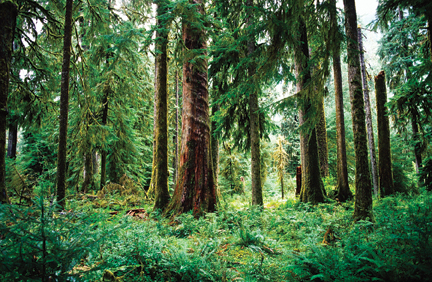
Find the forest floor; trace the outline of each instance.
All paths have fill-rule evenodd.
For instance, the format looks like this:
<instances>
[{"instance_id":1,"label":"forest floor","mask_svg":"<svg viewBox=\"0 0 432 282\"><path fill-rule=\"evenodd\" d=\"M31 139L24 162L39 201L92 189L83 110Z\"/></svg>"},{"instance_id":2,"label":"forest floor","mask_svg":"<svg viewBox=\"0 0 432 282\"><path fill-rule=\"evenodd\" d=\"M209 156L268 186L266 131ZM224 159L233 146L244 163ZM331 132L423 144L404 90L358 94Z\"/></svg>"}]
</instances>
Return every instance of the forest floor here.
<instances>
[{"instance_id":1,"label":"forest floor","mask_svg":"<svg viewBox=\"0 0 432 282\"><path fill-rule=\"evenodd\" d=\"M26 210L22 208L1 210L1 268L0 277L4 281L31 281L50 276L55 281L310 281L432 281L432 193L423 192L419 194L407 195L402 194L382 199L374 199L374 222L364 221L353 223L353 202L342 203L331 202L314 206L301 203L291 194L284 200L267 198L264 210L249 206L247 196L233 196L220 203L218 211L196 220L190 213L167 219L156 213L146 213L152 210L150 202L131 207L125 205L127 199L118 195L106 196L103 200L93 197L70 201L68 212L57 213L50 203L40 199L38 204Z\"/></svg>"}]
</instances>

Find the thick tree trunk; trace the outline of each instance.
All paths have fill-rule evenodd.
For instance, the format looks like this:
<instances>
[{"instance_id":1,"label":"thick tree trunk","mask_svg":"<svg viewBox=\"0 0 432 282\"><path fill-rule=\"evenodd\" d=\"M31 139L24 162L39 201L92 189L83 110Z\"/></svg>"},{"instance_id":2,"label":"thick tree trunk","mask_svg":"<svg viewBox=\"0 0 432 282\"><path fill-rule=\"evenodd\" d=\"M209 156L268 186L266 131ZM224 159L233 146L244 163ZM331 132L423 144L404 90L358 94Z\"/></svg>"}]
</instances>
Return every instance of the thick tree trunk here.
<instances>
[{"instance_id":1,"label":"thick tree trunk","mask_svg":"<svg viewBox=\"0 0 432 282\"><path fill-rule=\"evenodd\" d=\"M199 216L206 212L213 212L216 208L216 194L212 168L212 164L210 140L209 100L207 76L207 63L206 59L196 58L196 62L185 61L183 65L183 106L182 121L181 152L179 168L179 175L172 199L166 211L166 212L181 213L191 211L192 209L194 216ZM188 50L199 51L205 54L206 52L205 31L196 29L186 18L183 23L182 32L183 41L185 46ZM196 4L199 13L204 14L204 6L201 0L191 0L192 3Z\"/></svg>"},{"instance_id":2,"label":"thick tree trunk","mask_svg":"<svg viewBox=\"0 0 432 282\"><path fill-rule=\"evenodd\" d=\"M363 96L365 105L366 115L366 123L368 136L368 140L370 159L371 168L373 185L374 189L374 193L377 197L378 193L378 178L376 156L373 127L372 124L372 118L368 86L367 81L366 70L364 58L364 51L362 41L362 36L361 29L359 26L358 31L358 39L360 55L359 54L361 68L363 89Z\"/></svg>"},{"instance_id":3,"label":"thick tree trunk","mask_svg":"<svg viewBox=\"0 0 432 282\"><path fill-rule=\"evenodd\" d=\"M63 56L61 80L60 112L59 121L59 138L57 166L57 200L63 209L65 207L66 177L67 169L66 165L67 151L67 133L68 119L69 97L69 72L71 53L72 23L72 14L73 0L67 0L66 5L64 35Z\"/></svg>"},{"instance_id":4,"label":"thick tree trunk","mask_svg":"<svg viewBox=\"0 0 432 282\"><path fill-rule=\"evenodd\" d=\"M6 135L7 113L7 102L9 85L13 40L16 24L16 20L18 12L16 5L11 2L0 3L0 77L0 203L5 203L9 202L5 184L5 161L6 153L5 149L6 145Z\"/></svg>"},{"instance_id":5,"label":"thick tree trunk","mask_svg":"<svg viewBox=\"0 0 432 282\"><path fill-rule=\"evenodd\" d=\"M251 150L251 171L252 205L263 206L263 201L261 177L261 166L259 120L259 109L258 96L254 86L252 86L249 95L249 110L250 128ZM253 0L247 0L246 2L248 18L247 19L247 26L252 27L252 14ZM250 35L248 40L247 47L249 57L254 52L255 46L255 41L254 36ZM249 77L254 77L256 70L255 65L251 65L248 69L248 73Z\"/></svg>"},{"instance_id":6,"label":"thick tree trunk","mask_svg":"<svg viewBox=\"0 0 432 282\"><path fill-rule=\"evenodd\" d=\"M332 58L333 56L333 69L335 93L336 129L337 157L337 198L342 202L351 199L353 196L349 187L347 165L345 134L344 110L343 97L342 76L340 54L340 42L337 38L337 34L338 26L336 16L336 0L331 0L331 5L332 5L330 14L331 28L331 36L330 40L334 40L338 46L333 51Z\"/></svg>"},{"instance_id":7,"label":"thick tree trunk","mask_svg":"<svg viewBox=\"0 0 432 282\"><path fill-rule=\"evenodd\" d=\"M326 121L324 103L324 94L318 106L317 114L319 115L319 120L316 126L317 141L318 147L320 167L321 177L326 177L329 175L328 152L327 136L326 125Z\"/></svg>"},{"instance_id":8,"label":"thick tree trunk","mask_svg":"<svg viewBox=\"0 0 432 282\"><path fill-rule=\"evenodd\" d=\"M379 166L379 186L380 196L383 197L394 193L394 186L392 170L391 148L390 143L390 131L388 113L385 103L387 102L387 95L384 71L381 71L375 78L375 88L377 113L378 131Z\"/></svg>"},{"instance_id":9,"label":"thick tree trunk","mask_svg":"<svg viewBox=\"0 0 432 282\"><path fill-rule=\"evenodd\" d=\"M166 24L158 17L157 22L158 31L156 33L156 86L155 90L157 98L156 107L157 120L155 133L156 157L153 162L155 168L152 181L154 185L155 197L154 210L164 210L169 203L170 197L168 187L168 103L167 74L168 70L167 59L167 55L168 33L166 29ZM166 1L158 1L157 13L160 18L166 11Z\"/></svg>"},{"instance_id":10,"label":"thick tree trunk","mask_svg":"<svg viewBox=\"0 0 432 282\"><path fill-rule=\"evenodd\" d=\"M14 159L16 158L17 148L18 128L18 125L17 120L14 120L9 122L8 145L7 154L8 159L9 158Z\"/></svg>"},{"instance_id":11,"label":"thick tree trunk","mask_svg":"<svg viewBox=\"0 0 432 282\"><path fill-rule=\"evenodd\" d=\"M300 136L300 140L302 148L302 164L301 173L302 177L301 184L300 201L305 202L310 202L314 204L324 201L324 190L320 175L320 170L316 132L315 126L308 133L306 128L302 130ZM310 98L307 93L308 92L307 87L311 88L309 84L311 79L310 68L308 67L309 61L309 53L307 33L307 29L304 20L300 16L299 25L300 38L299 42L294 49L295 64L297 85L297 92L301 93L300 100L300 109L299 113L300 117L300 125L306 124L308 113L311 109L311 103Z\"/></svg>"},{"instance_id":12,"label":"thick tree trunk","mask_svg":"<svg viewBox=\"0 0 432 282\"><path fill-rule=\"evenodd\" d=\"M348 75L352 117L354 140L355 157L356 161L355 188L355 207L354 216L355 220L366 219L373 219L372 202L372 191L368 158L365 117L361 78L360 65L358 53L358 47L357 20L355 4L355 0L344 0L345 22L345 27L348 40L347 48L348 60Z\"/></svg>"}]
</instances>

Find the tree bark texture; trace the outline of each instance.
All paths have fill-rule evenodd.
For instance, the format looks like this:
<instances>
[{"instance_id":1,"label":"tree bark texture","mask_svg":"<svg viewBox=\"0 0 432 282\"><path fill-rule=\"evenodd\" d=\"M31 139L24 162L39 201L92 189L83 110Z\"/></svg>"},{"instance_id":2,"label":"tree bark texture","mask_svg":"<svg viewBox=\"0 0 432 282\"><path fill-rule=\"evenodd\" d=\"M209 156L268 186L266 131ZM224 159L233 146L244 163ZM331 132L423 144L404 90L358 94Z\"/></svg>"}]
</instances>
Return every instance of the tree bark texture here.
<instances>
[{"instance_id":1,"label":"tree bark texture","mask_svg":"<svg viewBox=\"0 0 432 282\"><path fill-rule=\"evenodd\" d=\"M173 196L166 212L180 213L187 212L192 210L194 216L199 216L206 212L213 212L216 208L216 194L212 166L210 138L209 102L207 69L208 67L206 59L197 59L195 63L185 59L183 66L183 99L181 149L179 168L179 174ZM197 29L185 18L182 28L182 35L185 48L205 53L207 48L205 40L205 35L204 30ZM204 6L201 0L191 0L192 3L196 4L199 13L204 14Z\"/></svg>"},{"instance_id":2,"label":"tree bark texture","mask_svg":"<svg viewBox=\"0 0 432 282\"><path fill-rule=\"evenodd\" d=\"M307 129L303 129L300 134L300 140L302 148L302 158L301 173L302 177L301 184L300 201L305 202L310 202L314 204L324 201L324 188L321 180L316 131L314 126L309 133ZM306 124L308 113L311 109L311 102L306 93L301 93L302 91L306 91L307 84L310 83L311 77L310 68L308 67L309 61L309 53L307 33L307 29L304 20L300 17L299 21L300 35L300 39L294 49L296 76L297 92L301 94L300 99L300 109L299 113L300 119L300 125Z\"/></svg>"},{"instance_id":3,"label":"tree bark texture","mask_svg":"<svg viewBox=\"0 0 432 282\"><path fill-rule=\"evenodd\" d=\"M354 216L355 220L373 218L372 207L372 191L368 158L366 131L364 105L362 89L361 77L358 46L357 21L355 2L354 0L344 0L345 22L345 27L348 40L347 48L348 60L348 76L352 119L354 139L355 158L356 162L355 183L355 207Z\"/></svg>"},{"instance_id":4,"label":"tree bark texture","mask_svg":"<svg viewBox=\"0 0 432 282\"><path fill-rule=\"evenodd\" d=\"M387 101L387 95L384 71L381 71L375 78L375 88L377 113L378 131L378 139L379 161L379 186L380 196L383 197L394 193L394 186L392 170L391 145L390 144L390 130L388 112L385 104Z\"/></svg>"},{"instance_id":5,"label":"tree bark texture","mask_svg":"<svg viewBox=\"0 0 432 282\"><path fill-rule=\"evenodd\" d=\"M366 69L364 58L364 51L363 47L362 38L361 28L359 26L358 31L358 41L359 45L361 70L362 75L363 91L363 96L365 105L366 117L366 123L367 129L369 150L370 156L370 160L372 176L372 180L374 189L374 194L378 196L378 179L377 166L374 136L372 121L371 107L370 104L369 91L367 82Z\"/></svg>"},{"instance_id":6,"label":"tree bark texture","mask_svg":"<svg viewBox=\"0 0 432 282\"><path fill-rule=\"evenodd\" d=\"M108 98L111 92L112 91L108 81L107 81L104 86L104 94L102 102L103 107L102 114L102 120L101 124L105 126L107 124L108 120L108 113L109 107L108 102ZM100 189L102 190L105 185L106 181L107 156L107 148L103 148L101 154L101 162L100 183ZM107 68L108 66L108 58L109 56L107 54Z\"/></svg>"},{"instance_id":7,"label":"tree bark texture","mask_svg":"<svg viewBox=\"0 0 432 282\"><path fill-rule=\"evenodd\" d=\"M417 113L413 111L411 114L412 114L412 118L411 122L413 135L414 145L415 165L416 169L416 173L418 174L422 165L422 154L421 156L422 147L419 133L418 122Z\"/></svg>"},{"instance_id":8,"label":"tree bark texture","mask_svg":"<svg viewBox=\"0 0 432 282\"><path fill-rule=\"evenodd\" d=\"M212 157L213 163L214 178L216 188L217 190L218 184L219 164L219 140L214 136L213 131L215 130L216 126L216 122L212 121L212 125L211 128L212 132L211 137ZM220 110L220 105L216 104L212 106L212 116Z\"/></svg>"},{"instance_id":9,"label":"tree bark texture","mask_svg":"<svg viewBox=\"0 0 432 282\"><path fill-rule=\"evenodd\" d=\"M155 193L154 210L164 210L169 203L170 197L168 187L168 110L168 100L167 77L168 70L167 57L168 34L168 30L165 23L159 18L156 20L158 29L156 33L156 86L155 90L157 98L156 101L156 115L157 115L155 132L156 158L153 162L155 170L153 176L154 189ZM157 14L160 17L166 12L166 1L158 1Z\"/></svg>"},{"instance_id":10,"label":"tree bark texture","mask_svg":"<svg viewBox=\"0 0 432 282\"><path fill-rule=\"evenodd\" d=\"M6 189L5 179L6 135L7 113L8 115L7 104L11 64L13 41L16 24L16 20L18 12L16 5L9 1L7 2L0 3L0 79L0 203L6 203L9 201Z\"/></svg>"},{"instance_id":11,"label":"tree bark texture","mask_svg":"<svg viewBox=\"0 0 432 282\"><path fill-rule=\"evenodd\" d=\"M64 29L63 56L61 80L60 112L59 119L59 139L57 165L57 200L61 207L65 208L66 177L67 169L66 165L67 153L67 135L68 119L69 97L69 76L71 52L72 26L72 14L73 0L66 0L65 24Z\"/></svg>"},{"instance_id":12,"label":"tree bark texture","mask_svg":"<svg viewBox=\"0 0 432 282\"><path fill-rule=\"evenodd\" d=\"M7 156L9 158L14 159L16 158L17 148L18 128L18 123L16 119L14 120L10 120L9 123L8 143Z\"/></svg>"},{"instance_id":13,"label":"tree bark texture","mask_svg":"<svg viewBox=\"0 0 432 282\"><path fill-rule=\"evenodd\" d=\"M260 145L259 112L258 93L253 86L249 94L249 107L250 129L251 151L251 175L252 205L263 206L263 201L261 177L261 162ZM253 0L247 0L246 2L248 18L247 19L247 27L252 27L252 14ZM253 35L249 35L247 45L248 55L251 56L255 49L255 39ZM253 77L256 71L256 67L253 63L248 69L248 73L249 77Z\"/></svg>"},{"instance_id":14,"label":"tree bark texture","mask_svg":"<svg viewBox=\"0 0 432 282\"><path fill-rule=\"evenodd\" d=\"M178 145L179 129L178 131L179 123L179 104L178 79L179 79L178 75L178 71L176 70L175 78L176 80L175 85L176 105L175 124L174 145L173 169L174 172L173 177L174 187L176 186L175 185L178 173Z\"/></svg>"},{"instance_id":15,"label":"tree bark texture","mask_svg":"<svg viewBox=\"0 0 432 282\"><path fill-rule=\"evenodd\" d=\"M326 121L324 105L324 96L323 96L318 106L317 114L319 115L319 119L316 128L317 140L319 156L320 166L321 177L326 177L329 175L328 152L327 136L326 125Z\"/></svg>"}]
</instances>

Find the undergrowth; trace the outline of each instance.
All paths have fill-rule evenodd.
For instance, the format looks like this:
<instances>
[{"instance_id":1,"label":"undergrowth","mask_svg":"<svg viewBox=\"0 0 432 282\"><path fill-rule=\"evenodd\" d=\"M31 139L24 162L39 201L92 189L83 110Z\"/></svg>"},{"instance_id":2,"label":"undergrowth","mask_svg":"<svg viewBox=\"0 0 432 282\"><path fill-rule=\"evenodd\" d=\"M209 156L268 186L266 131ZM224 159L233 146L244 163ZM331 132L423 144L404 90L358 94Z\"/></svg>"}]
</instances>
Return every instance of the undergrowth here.
<instances>
[{"instance_id":1,"label":"undergrowth","mask_svg":"<svg viewBox=\"0 0 432 282\"><path fill-rule=\"evenodd\" d=\"M425 191L417 195L398 195L376 200L374 204L375 222L352 222L353 203L328 203L314 206L297 202L292 196L285 200L267 199L267 204L263 210L245 205L241 196L234 196L235 201L220 207L219 211L198 219L187 213L170 219L164 218L159 214L150 212L141 217L126 215L127 209L113 213L111 208L96 208L90 199L72 203L73 210L62 213L56 212L55 203L40 199L29 209L1 205L0 280L5 281L51 281L309 281L432 281L432 195ZM149 212L151 207L149 202L145 208Z\"/></svg>"}]
</instances>

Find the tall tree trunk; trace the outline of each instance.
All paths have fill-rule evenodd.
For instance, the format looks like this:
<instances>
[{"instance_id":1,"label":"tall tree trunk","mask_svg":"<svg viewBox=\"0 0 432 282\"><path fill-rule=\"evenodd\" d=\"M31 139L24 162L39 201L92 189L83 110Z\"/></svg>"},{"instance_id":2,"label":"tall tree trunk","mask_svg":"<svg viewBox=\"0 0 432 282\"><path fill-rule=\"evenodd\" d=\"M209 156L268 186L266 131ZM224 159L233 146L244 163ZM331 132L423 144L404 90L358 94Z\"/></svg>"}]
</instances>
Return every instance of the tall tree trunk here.
<instances>
[{"instance_id":1,"label":"tall tree trunk","mask_svg":"<svg viewBox=\"0 0 432 282\"><path fill-rule=\"evenodd\" d=\"M216 127L216 122L212 120L211 130L212 134L211 135L212 158L213 162L213 168L216 190L218 186L219 163L219 141L213 134ZM214 116L220 109L220 105L216 104L212 106L212 116Z\"/></svg>"},{"instance_id":2,"label":"tall tree trunk","mask_svg":"<svg viewBox=\"0 0 432 282\"><path fill-rule=\"evenodd\" d=\"M252 205L263 206L263 201L261 177L261 158L260 151L259 112L258 93L253 85L249 94L249 110L250 128L251 150L251 171ZM248 18L247 19L247 27L252 28L252 14L253 0L247 0L246 2ZM255 49L255 39L253 35L249 35L247 45L248 55L251 56ZM248 67L248 73L249 77L253 77L255 75L256 69L254 65Z\"/></svg>"},{"instance_id":3,"label":"tall tree trunk","mask_svg":"<svg viewBox=\"0 0 432 282\"><path fill-rule=\"evenodd\" d=\"M326 121L324 103L324 94L318 106L317 114L319 115L319 120L316 126L317 141L318 147L320 167L321 177L326 177L329 175L328 152L327 136L326 125Z\"/></svg>"},{"instance_id":4,"label":"tall tree trunk","mask_svg":"<svg viewBox=\"0 0 432 282\"><path fill-rule=\"evenodd\" d=\"M301 173L302 177L301 184L300 201L305 202L310 202L314 204L324 201L324 190L320 175L320 171L316 130L314 126L309 133L307 129L303 129L300 134L300 140L302 148L302 158ZM299 27L300 37L297 44L294 49L294 57L295 61L297 92L301 93L300 100L300 109L299 113L300 117L300 126L308 122L307 117L312 105L308 93L307 87L312 87L307 83L310 83L311 75L309 66L309 51L306 25L302 17L300 15L299 22Z\"/></svg>"},{"instance_id":5,"label":"tall tree trunk","mask_svg":"<svg viewBox=\"0 0 432 282\"><path fill-rule=\"evenodd\" d=\"M17 148L18 128L18 123L16 119L14 120L10 120L9 123L8 146L7 153L7 157L13 159L17 158L16 157Z\"/></svg>"},{"instance_id":6,"label":"tall tree trunk","mask_svg":"<svg viewBox=\"0 0 432 282\"><path fill-rule=\"evenodd\" d=\"M104 94L102 102L103 106L102 117L102 121L101 123L104 127L107 123L108 119L108 112L109 108L108 101L109 94L111 93L111 89L109 83L109 81L107 81L104 86ZM104 188L106 181L107 155L107 149L106 147L102 149L101 154L101 162L100 183L100 187L101 191ZM107 54L107 67L108 65L108 58L109 56Z\"/></svg>"},{"instance_id":7,"label":"tall tree trunk","mask_svg":"<svg viewBox=\"0 0 432 282\"><path fill-rule=\"evenodd\" d=\"M417 113L413 110L411 114L412 116L412 120L411 120L413 135L414 145L415 165L416 169L416 173L418 174L422 165L422 158L421 151L422 151L418 125L418 120Z\"/></svg>"},{"instance_id":8,"label":"tall tree trunk","mask_svg":"<svg viewBox=\"0 0 432 282\"><path fill-rule=\"evenodd\" d=\"M394 186L392 170L391 148L390 143L390 131L388 113L385 103L387 102L387 95L384 71L381 71L375 78L375 88L377 113L378 131L379 166L379 184L380 196L383 197L394 193Z\"/></svg>"},{"instance_id":9,"label":"tall tree trunk","mask_svg":"<svg viewBox=\"0 0 432 282\"><path fill-rule=\"evenodd\" d=\"M178 72L176 69L175 78L175 85L176 105L175 124L174 145L173 169L174 173L173 176L174 188L177 179L178 171L178 141L179 129L178 131L179 125L179 103L178 78Z\"/></svg>"},{"instance_id":10,"label":"tall tree trunk","mask_svg":"<svg viewBox=\"0 0 432 282\"><path fill-rule=\"evenodd\" d=\"M6 142L7 106L7 102L9 85L13 40L16 24L16 20L18 12L16 5L11 2L0 3L0 80L0 203L6 203L9 201L5 184L5 162L6 152L5 150Z\"/></svg>"},{"instance_id":11,"label":"tall tree trunk","mask_svg":"<svg viewBox=\"0 0 432 282\"><path fill-rule=\"evenodd\" d=\"M284 198L284 184L283 180L284 176L283 178L283 174L282 172L282 177L280 178L281 186L281 196L283 200Z\"/></svg>"},{"instance_id":12,"label":"tall tree trunk","mask_svg":"<svg viewBox=\"0 0 432 282\"><path fill-rule=\"evenodd\" d=\"M67 135L68 119L69 97L69 72L71 53L72 23L72 16L73 0L66 0L66 6L64 32L63 59L62 65L61 84L60 109L59 122L59 139L57 165L57 200L62 208L65 208L66 177L67 169L66 165L67 151Z\"/></svg>"},{"instance_id":13,"label":"tall tree trunk","mask_svg":"<svg viewBox=\"0 0 432 282\"><path fill-rule=\"evenodd\" d=\"M206 59L196 58L196 62L189 60L185 60L183 66L183 107L182 120L181 153L179 169L179 175L172 199L166 211L167 212L179 213L193 211L194 216L199 216L206 212L213 212L216 208L216 194L213 174L210 141L209 98L208 92L207 69L208 67ZM185 48L192 51L206 53L205 31L196 28L188 19L184 19L182 29L182 35ZM196 4L199 13L204 14L204 5L201 0L190 0L191 3Z\"/></svg>"},{"instance_id":14,"label":"tall tree trunk","mask_svg":"<svg viewBox=\"0 0 432 282\"><path fill-rule=\"evenodd\" d=\"M331 40L337 42L337 48L334 49L332 54L333 60L333 69L335 93L336 125L337 159L337 198L342 202L351 199L353 196L349 187L346 152L345 131L344 112L343 97L342 76L340 54L340 41L336 36L338 28L336 14L337 9L336 6L336 0L331 0L331 5L332 5L330 14L331 28Z\"/></svg>"},{"instance_id":15,"label":"tall tree trunk","mask_svg":"<svg viewBox=\"0 0 432 282\"><path fill-rule=\"evenodd\" d=\"M368 218L373 219L372 202L372 191L368 158L365 118L364 105L361 80L360 63L358 54L358 50L357 18L355 4L355 0L344 0L345 22L345 27L348 40L347 48L348 60L348 75L352 117L354 140L355 157L356 161L355 184L355 207L354 216L355 220L364 219Z\"/></svg>"},{"instance_id":16,"label":"tall tree trunk","mask_svg":"<svg viewBox=\"0 0 432 282\"><path fill-rule=\"evenodd\" d=\"M84 180L82 186L82 190L81 188L82 193L87 193L90 186L91 189L93 182L93 176L92 155L91 151L89 151L85 154L84 171Z\"/></svg>"},{"instance_id":17,"label":"tall tree trunk","mask_svg":"<svg viewBox=\"0 0 432 282\"><path fill-rule=\"evenodd\" d=\"M377 197L378 193L378 178L376 157L374 137L373 127L372 122L372 118L368 86L367 81L366 70L364 58L364 51L363 47L362 38L361 28L358 26L358 37L360 62L361 68L363 88L363 96L365 105L366 115L366 122L368 138L369 151L373 185L374 189L374 193Z\"/></svg>"},{"instance_id":18,"label":"tall tree trunk","mask_svg":"<svg viewBox=\"0 0 432 282\"><path fill-rule=\"evenodd\" d=\"M155 168L152 181L154 184L155 197L154 210L164 210L167 205L168 205L170 198L168 187L168 102L167 79L168 66L167 63L167 54L168 34L166 24L161 18L167 10L166 1L157 1L157 16L158 14L157 25L158 29L156 33L156 86L155 90L157 98L156 101L156 107L157 119L155 135L156 137L156 157L153 161Z\"/></svg>"}]
</instances>

